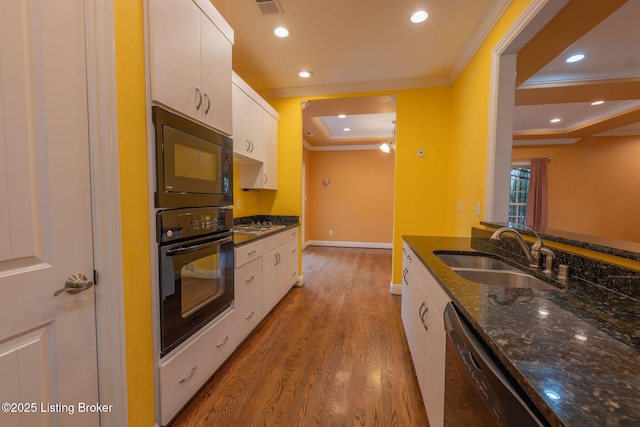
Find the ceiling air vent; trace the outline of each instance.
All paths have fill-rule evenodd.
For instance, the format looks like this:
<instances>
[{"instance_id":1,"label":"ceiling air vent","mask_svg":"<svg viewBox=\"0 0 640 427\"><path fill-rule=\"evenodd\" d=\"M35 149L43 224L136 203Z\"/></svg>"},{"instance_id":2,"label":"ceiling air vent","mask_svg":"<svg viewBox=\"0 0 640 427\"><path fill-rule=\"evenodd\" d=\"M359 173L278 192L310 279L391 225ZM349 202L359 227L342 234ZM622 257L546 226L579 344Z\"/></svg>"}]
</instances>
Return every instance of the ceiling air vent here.
<instances>
[{"instance_id":1,"label":"ceiling air vent","mask_svg":"<svg viewBox=\"0 0 640 427\"><path fill-rule=\"evenodd\" d=\"M282 8L278 0L256 0L256 4L257 4L260 10L263 15L282 14L283 12Z\"/></svg>"}]
</instances>

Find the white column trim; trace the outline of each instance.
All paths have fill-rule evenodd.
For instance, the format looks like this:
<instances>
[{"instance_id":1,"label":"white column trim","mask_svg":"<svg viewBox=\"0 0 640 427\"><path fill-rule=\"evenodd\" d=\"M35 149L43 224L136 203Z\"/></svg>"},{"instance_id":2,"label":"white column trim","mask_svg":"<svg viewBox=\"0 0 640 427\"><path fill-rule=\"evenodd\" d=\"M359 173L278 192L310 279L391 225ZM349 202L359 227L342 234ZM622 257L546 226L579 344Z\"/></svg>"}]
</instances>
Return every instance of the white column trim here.
<instances>
[{"instance_id":1,"label":"white column trim","mask_svg":"<svg viewBox=\"0 0 640 427\"><path fill-rule=\"evenodd\" d=\"M100 414L100 421L103 426L117 425L126 427L128 423L128 408L124 303L121 227L120 190L115 53L115 24L113 0L85 0L86 47L90 165L92 200L94 267L98 274L98 282L96 286L96 314L99 390L100 403L112 405L112 411Z\"/></svg>"}]
</instances>

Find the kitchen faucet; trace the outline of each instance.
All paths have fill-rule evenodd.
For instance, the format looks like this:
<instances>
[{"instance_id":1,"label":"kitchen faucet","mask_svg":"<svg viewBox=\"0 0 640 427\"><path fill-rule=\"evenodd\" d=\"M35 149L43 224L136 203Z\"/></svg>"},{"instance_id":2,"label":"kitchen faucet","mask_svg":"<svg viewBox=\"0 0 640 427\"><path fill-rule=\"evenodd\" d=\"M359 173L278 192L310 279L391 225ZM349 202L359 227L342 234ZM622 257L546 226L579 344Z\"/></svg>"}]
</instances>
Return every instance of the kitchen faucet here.
<instances>
[{"instance_id":1,"label":"kitchen faucet","mask_svg":"<svg viewBox=\"0 0 640 427\"><path fill-rule=\"evenodd\" d=\"M520 245L529 262L529 266L534 268L539 269L541 265L541 253L545 253L547 261L545 273L548 273L551 269L549 265L549 259L551 262L551 266L555 257L550 249L546 248L543 248L543 244L541 239L535 231L529 228L535 235L537 239L530 249L519 232L515 228L505 226L498 229L491 235L490 239L495 240L499 240L501 235L504 233L509 232L513 235Z\"/></svg>"}]
</instances>

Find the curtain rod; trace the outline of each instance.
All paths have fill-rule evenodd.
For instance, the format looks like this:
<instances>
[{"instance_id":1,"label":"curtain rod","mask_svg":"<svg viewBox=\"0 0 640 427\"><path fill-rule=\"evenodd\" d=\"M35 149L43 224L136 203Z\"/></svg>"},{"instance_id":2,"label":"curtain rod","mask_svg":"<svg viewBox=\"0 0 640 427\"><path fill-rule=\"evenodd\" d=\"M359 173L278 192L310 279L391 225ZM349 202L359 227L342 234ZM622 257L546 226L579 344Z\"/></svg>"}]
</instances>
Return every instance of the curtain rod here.
<instances>
[{"instance_id":1,"label":"curtain rod","mask_svg":"<svg viewBox=\"0 0 640 427\"><path fill-rule=\"evenodd\" d=\"M522 158L518 159L512 159L512 162L530 162L535 159L533 158ZM550 164L552 159L551 157L547 157L547 160Z\"/></svg>"}]
</instances>

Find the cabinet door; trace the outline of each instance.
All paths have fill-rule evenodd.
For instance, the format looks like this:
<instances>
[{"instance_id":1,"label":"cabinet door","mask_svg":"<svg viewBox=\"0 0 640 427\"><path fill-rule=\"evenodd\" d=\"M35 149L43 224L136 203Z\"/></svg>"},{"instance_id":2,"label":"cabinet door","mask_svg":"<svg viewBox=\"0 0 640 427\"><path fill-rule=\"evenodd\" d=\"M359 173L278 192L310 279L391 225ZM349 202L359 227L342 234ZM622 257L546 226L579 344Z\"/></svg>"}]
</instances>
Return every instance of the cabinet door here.
<instances>
[{"instance_id":1,"label":"cabinet door","mask_svg":"<svg viewBox=\"0 0 640 427\"><path fill-rule=\"evenodd\" d=\"M428 311L426 295L412 269L410 269L407 277L409 285L408 286L409 311L408 315L409 329L409 334L407 337L417 377L421 390L423 390L425 381L424 363L425 351L425 345L427 338L427 317Z\"/></svg>"},{"instance_id":2,"label":"cabinet door","mask_svg":"<svg viewBox=\"0 0 640 427\"><path fill-rule=\"evenodd\" d=\"M233 125L233 147L234 153L242 155L242 156L251 157L251 146L248 133L248 107L249 97L238 87L234 84L232 84L232 107L233 115L232 119Z\"/></svg>"},{"instance_id":3,"label":"cabinet door","mask_svg":"<svg viewBox=\"0 0 640 427\"><path fill-rule=\"evenodd\" d=\"M420 385L424 403L428 416L430 425L443 425L444 421L444 406L445 372L446 336L443 320L438 314L438 309L431 299L427 297L427 305L428 309L424 317L425 321L425 326L428 330L426 337L423 366L423 379Z\"/></svg>"},{"instance_id":4,"label":"cabinet door","mask_svg":"<svg viewBox=\"0 0 640 427\"><path fill-rule=\"evenodd\" d=\"M200 28L201 12L192 1L158 0L151 0L149 11L150 35L150 50L151 96L153 100L165 105L193 118L199 119L199 113L196 109L202 95L200 86L201 78L200 53L200 43L201 39Z\"/></svg>"},{"instance_id":5,"label":"cabinet door","mask_svg":"<svg viewBox=\"0 0 640 427\"><path fill-rule=\"evenodd\" d=\"M291 288L298 280L298 241L291 240L281 247L282 260L281 270L283 277L282 281L278 281L278 285L282 286L278 289L279 299L283 298Z\"/></svg>"},{"instance_id":6,"label":"cabinet door","mask_svg":"<svg viewBox=\"0 0 640 427\"><path fill-rule=\"evenodd\" d=\"M251 158L252 158L260 162L264 162L265 151L264 146L264 118L265 113L263 108L254 100L248 97L247 109L248 125L248 138L252 145Z\"/></svg>"},{"instance_id":7,"label":"cabinet door","mask_svg":"<svg viewBox=\"0 0 640 427\"><path fill-rule=\"evenodd\" d=\"M278 186L278 120L265 111L263 115L264 119L264 144L263 181L263 188L266 189L277 190Z\"/></svg>"},{"instance_id":8,"label":"cabinet door","mask_svg":"<svg viewBox=\"0 0 640 427\"><path fill-rule=\"evenodd\" d=\"M232 134L232 85L231 81L232 75L232 45L208 18L202 13L201 18L201 48L200 52L201 64L201 81L204 99L203 104L200 109L205 123L226 134Z\"/></svg>"},{"instance_id":9,"label":"cabinet door","mask_svg":"<svg viewBox=\"0 0 640 427\"><path fill-rule=\"evenodd\" d=\"M278 259L279 259L278 248L275 248L264 253L263 258L263 313L264 315L268 314L278 301L277 287Z\"/></svg>"},{"instance_id":10,"label":"cabinet door","mask_svg":"<svg viewBox=\"0 0 640 427\"><path fill-rule=\"evenodd\" d=\"M233 114L233 124L234 152L257 162L263 162L264 158L264 133L263 115L266 114L260 105L256 102L240 88L234 84L232 88L233 104L232 108ZM261 183L261 179L254 179L257 183Z\"/></svg>"}]
</instances>

